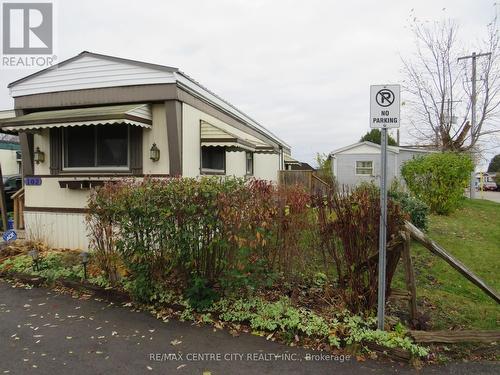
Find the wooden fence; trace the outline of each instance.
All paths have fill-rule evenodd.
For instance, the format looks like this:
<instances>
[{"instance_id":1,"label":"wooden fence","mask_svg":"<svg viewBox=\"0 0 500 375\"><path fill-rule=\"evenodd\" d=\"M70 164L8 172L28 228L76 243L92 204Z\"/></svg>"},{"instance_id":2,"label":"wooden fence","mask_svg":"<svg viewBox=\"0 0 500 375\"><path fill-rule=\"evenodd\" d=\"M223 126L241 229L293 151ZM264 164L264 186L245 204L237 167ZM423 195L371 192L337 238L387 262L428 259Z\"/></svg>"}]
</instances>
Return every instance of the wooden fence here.
<instances>
[{"instance_id":1,"label":"wooden fence","mask_svg":"<svg viewBox=\"0 0 500 375\"><path fill-rule=\"evenodd\" d=\"M328 184L316 175L314 171L306 170L287 170L283 171L279 171L278 180L280 185L291 186L297 185L302 186L313 194L326 194L330 188Z\"/></svg>"}]
</instances>

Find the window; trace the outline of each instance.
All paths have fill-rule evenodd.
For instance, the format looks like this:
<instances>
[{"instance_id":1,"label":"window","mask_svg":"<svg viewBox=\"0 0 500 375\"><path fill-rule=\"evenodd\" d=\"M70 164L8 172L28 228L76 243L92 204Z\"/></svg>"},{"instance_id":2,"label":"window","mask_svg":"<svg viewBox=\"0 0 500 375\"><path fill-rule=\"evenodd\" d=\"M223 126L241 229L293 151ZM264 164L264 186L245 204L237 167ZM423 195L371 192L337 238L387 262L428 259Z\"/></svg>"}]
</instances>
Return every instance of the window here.
<instances>
[{"instance_id":1,"label":"window","mask_svg":"<svg viewBox=\"0 0 500 375\"><path fill-rule=\"evenodd\" d=\"M64 152L64 168L128 168L129 131L129 127L124 125L115 126L107 125L101 126L80 126L65 128L63 132Z\"/></svg>"},{"instance_id":2,"label":"window","mask_svg":"<svg viewBox=\"0 0 500 375\"><path fill-rule=\"evenodd\" d=\"M373 162L371 161L356 161L356 175L373 175Z\"/></svg>"},{"instance_id":3,"label":"window","mask_svg":"<svg viewBox=\"0 0 500 375\"><path fill-rule=\"evenodd\" d=\"M15 191L21 188L22 186L22 182L21 178L17 177L4 177L4 188L6 189Z\"/></svg>"},{"instance_id":4,"label":"window","mask_svg":"<svg viewBox=\"0 0 500 375\"><path fill-rule=\"evenodd\" d=\"M246 175L253 175L254 171L254 162L253 158L254 156L252 152L246 152Z\"/></svg>"},{"instance_id":5,"label":"window","mask_svg":"<svg viewBox=\"0 0 500 375\"><path fill-rule=\"evenodd\" d=\"M225 174L225 147L202 147L202 158L201 156L202 173L213 174Z\"/></svg>"}]
</instances>

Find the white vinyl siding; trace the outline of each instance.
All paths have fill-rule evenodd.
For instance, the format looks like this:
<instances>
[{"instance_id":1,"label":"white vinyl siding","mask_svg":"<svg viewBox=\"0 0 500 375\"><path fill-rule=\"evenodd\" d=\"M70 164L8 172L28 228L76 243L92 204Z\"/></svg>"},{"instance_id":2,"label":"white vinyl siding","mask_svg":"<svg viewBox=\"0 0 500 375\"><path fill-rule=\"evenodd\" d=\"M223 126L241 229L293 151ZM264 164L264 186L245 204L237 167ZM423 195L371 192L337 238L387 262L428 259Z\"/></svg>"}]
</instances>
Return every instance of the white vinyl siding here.
<instances>
[{"instance_id":1,"label":"white vinyl siding","mask_svg":"<svg viewBox=\"0 0 500 375\"><path fill-rule=\"evenodd\" d=\"M37 212L31 211L25 211L24 216L27 238L30 239L44 242L50 247L70 249L75 249L88 250L89 248L85 219L85 214L70 213Z\"/></svg>"},{"instance_id":2,"label":"white vinyl siding","mask_svg":"<svg viewBox=\"0 0 500 375\"><path fill-rule=\"evenodd\" d=\"M174 74L166 71L152 69L147 67L143 67L138 65L98 58L91 56L82 56L82 57L60 67L43 73L18 84L11 88L11 95L14 97L24 95L30 95L43 93L86 89L137 85L167 83L174 83L175 79Z\"/></svg>"}]
</instances>

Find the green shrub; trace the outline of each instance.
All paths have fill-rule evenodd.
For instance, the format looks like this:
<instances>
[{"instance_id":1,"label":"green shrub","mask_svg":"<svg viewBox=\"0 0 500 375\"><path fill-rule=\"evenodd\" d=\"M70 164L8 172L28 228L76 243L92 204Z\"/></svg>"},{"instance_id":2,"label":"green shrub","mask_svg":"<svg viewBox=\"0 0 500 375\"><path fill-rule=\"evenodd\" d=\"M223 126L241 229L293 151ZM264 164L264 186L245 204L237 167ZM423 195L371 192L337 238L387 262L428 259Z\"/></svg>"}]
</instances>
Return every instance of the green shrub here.
<instances>
[{"instance_id":1,"label":"green shrub","mask_svg":"<svg viewBox=\"0 0 500 375\"><path fill-rule=\"evenodd\" d=\"M184 287L193 287L193 280L203 279L210 285L217 285L235 291L252 289L268 283L275 270L287 276L305 269L304 245L300 240L304 231L310 230L309 195L299 187L282 188L265 181L215 177L198 179L178 178L164 180L146 179L140 182L124 180L107 184L91 195L87 220L91 245L95 248L96 259L107 278L116 273L116 263L123 263L128 273L127 288L136 299L144 302L149 300L157 287L165 284L174 276L180 276ZM119 262L113 259L116 253L120 257Z\"/></svg>"},{"instance_id":2,"label":"green shrub","mask_svg":"<svg viewBox=\"0 0 500 375\"><path fill-rule=\"evenodd\" d=\"M403 166L401 172L409 189L415 196L423 201L429 206L431 211L438 214L448 214L458 207L464 198L464 190L468 185L470 179L470 175L474 167L469 155L449 152L445 153L435 153L413 159L406 162Z\"/></svg>"},{"instance_id":3,"label":"green shrub","mask_svg":"<svg viewBox=\"0 0 500 375\"><path fill-rule=\"evenodd\" d=\"M425 231L428 227L428 221L429 209L428 205L419 199L407 192L395 190L389 190L389 197L398 203L403 211L407 213L410 217L411 222L417 227Z\"/></svg>"}]
</instances>

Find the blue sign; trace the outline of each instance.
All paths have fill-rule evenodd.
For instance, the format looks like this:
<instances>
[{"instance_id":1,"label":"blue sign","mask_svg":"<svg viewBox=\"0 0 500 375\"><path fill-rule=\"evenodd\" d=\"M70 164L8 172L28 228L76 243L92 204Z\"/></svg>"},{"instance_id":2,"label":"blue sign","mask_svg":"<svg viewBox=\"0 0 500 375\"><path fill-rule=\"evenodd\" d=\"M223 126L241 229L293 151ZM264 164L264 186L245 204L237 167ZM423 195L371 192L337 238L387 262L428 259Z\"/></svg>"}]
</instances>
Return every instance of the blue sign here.
<instances>
[{"instance_id":1,"label":"blue sign","mask_svg":"<svg viewBox=\"0 0 500 375\"><path fill-rule=\"evenodd\" d=\"M24 181L26 186L38 186L42 184L42 179L43 178L34 176L32 177L25 177Z\"/></svg>"},{"instance_id":2,"label":"blue sign","mask_svg":"<svg viewBox=\"0 0 500 375\"><path fill-rule=\"evenodd\" d=\"M15 231L13 230L8 230L2 235L3 240L7 242L12 241L17 239L17 235Z\"/></svg>"}]
</instances>

